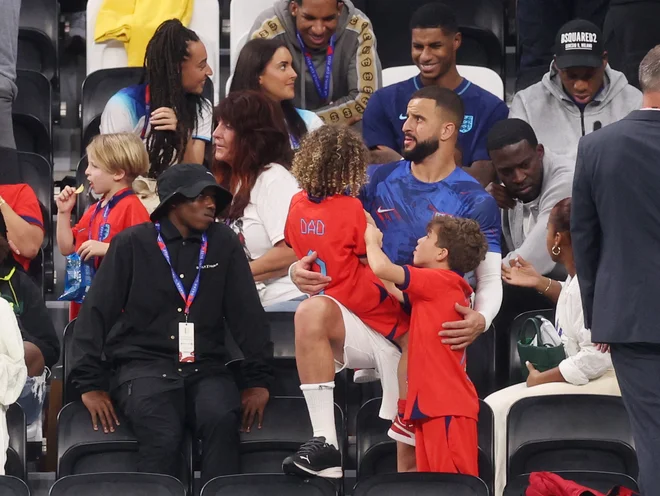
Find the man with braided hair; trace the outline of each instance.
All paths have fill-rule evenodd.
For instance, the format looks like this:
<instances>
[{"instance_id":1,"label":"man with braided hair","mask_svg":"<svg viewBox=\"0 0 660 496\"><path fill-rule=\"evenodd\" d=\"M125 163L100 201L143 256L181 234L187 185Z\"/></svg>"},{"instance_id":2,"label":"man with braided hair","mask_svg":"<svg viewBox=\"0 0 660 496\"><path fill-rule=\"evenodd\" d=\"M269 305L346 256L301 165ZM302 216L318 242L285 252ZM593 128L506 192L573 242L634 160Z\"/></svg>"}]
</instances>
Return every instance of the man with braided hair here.
<instances>
[{"instance_id":1,"label":"man with braided hair","mask_svg":"<svg viewBox=\"0 0 660 496\"><path fill-rule=\"evenodd\" d=\"M145 141L151 164L150 177L154 179L165 169L173 163L203 163L206 143L211 143L212 127L212 104L202 96L205 81L214 73L207 60L207 53L204 45L195 32L187 28L176 18L161 23L147 46L144 63L144 82L124 88L115 94L108 102L101 117L100 130L102 134L128 132L136 133ZM146 181L156 204L157 200L153 191L154 181Z\"/></svg>"}]
</instances>

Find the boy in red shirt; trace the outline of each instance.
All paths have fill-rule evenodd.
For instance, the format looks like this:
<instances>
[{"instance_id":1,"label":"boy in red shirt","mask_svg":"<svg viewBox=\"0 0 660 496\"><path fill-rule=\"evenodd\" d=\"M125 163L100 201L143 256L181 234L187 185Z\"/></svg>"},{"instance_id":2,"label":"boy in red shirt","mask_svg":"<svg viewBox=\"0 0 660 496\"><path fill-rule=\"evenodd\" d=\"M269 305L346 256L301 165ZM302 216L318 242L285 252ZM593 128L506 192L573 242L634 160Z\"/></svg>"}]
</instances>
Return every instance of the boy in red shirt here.
<instances>
[{"instance_id":1,"label":"boy in red shirt","mask_svg":"<svg viewBox=\"0 0 660 496\"><path fill-rule=\"evenodd\" d=\"M55 200L58 208L57 231L57 242L62 255L67 256L76 252L84 262L95 257L94 265L97 269L107 251L111 240L117 234L128 227L150 221L148 212L133 191L131 186L136 176L148 174L149 168L149 158L143 143L137 136L130 133L97 135L87 148L88 166L85 173L93 193L102 196L100 200L89 207L75 226L71 227L71 212L76 203L77 191L71 187L66 187ZM81 304L71 301L70 312L70 319L76 318Z\"/></svg>"},{"instance_id":2,"label":"boy in red shirt","mask_svg":"<svg viewBox=\"0 0 660 496\"><path fill-rule=\"evenodd\" d=\"M44 236L44 226L43 217L39 201L33 189L27 184L15 184L13 185L0 185L0 214L4 217L7 227L7 238L12 249L14 259L24 270L28 271L31 260L36 257L43 242Z\"/></svg>"},{"instance_id":3,"label":"boy in red shirt","mask_svg":"<svg viewBox=\"0 0 660 496\"><path fill-rule=\"evenodd\" d=\"M409 319L396 297L389 293L385 285L366 264L366 250L364 235L367 223L362 203L356 197L365 182L368 152L359 136L346 128L323 126L303 141L295 158L292 172L303 190L292 198L285 228L285 240L299 259L314 251L318 255L316 267L319 272L333 279L322 293L335 299L349 309L367 325L390 340L401 343L401 337L408 331Z\"/></svg>"},{"instance_id":4,"label":"boy in red shirt","mask_svg":"<svg viewBox=\"0 0 660 496\"><path fill-rule=\"evenodd\" d=\"M476 221L444 215L436 217L429 223L426 236L419 239L413 258L414 266L399 266L392 263L382 251L382 233L370 223L365 233L368 261L374 273L382 279L393 283L408 296L412 305L412 312L408 350L408 390L404 419L415 421L416 458L418 471L456 473L478 476L478 452L477 423L479 406L477 393L466 372L466 350L452 351L450 346L443 344L438 332L444 322L460 320L461 316L455 311L455 302L468 307L473 290L462 275L474 270L486 256L487 242Z\"/></svg>"}]
</instances>

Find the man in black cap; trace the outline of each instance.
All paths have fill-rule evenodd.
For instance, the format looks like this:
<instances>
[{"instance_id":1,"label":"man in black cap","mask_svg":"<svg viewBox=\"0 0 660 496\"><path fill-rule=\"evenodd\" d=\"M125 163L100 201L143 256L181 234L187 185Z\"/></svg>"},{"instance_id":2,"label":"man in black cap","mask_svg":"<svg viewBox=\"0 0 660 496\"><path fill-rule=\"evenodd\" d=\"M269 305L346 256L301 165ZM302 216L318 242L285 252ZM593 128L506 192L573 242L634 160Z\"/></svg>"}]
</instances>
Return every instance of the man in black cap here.
<instances>
[{"instance_id":1,"label":"man in black cap","mask_svg":"<svg viewBox=\"0 0 660 496\"><path fill-rule=\"evenodd\" d=\"M112 432L119 421L113 405L123 413L138 440L138 471L177 476L185 424L194 427L194 438L202 440L202 484L216 476L239 472L239 425L247 432L256 418L260 427L272 377L268 359L273 356L268 326L242 246L230 228L215 222L216 214L231 202L232 195L217 184L211 174L200 164L180 164L168 168L159 178L157 185L160 203L151 216L152 221L127 229L115 237L86 297L74 331L71 378L91 416L94 429L100 424L105 433ZM225 365L229 358L224 341L224 320L244 354L238 385Z\"/></svg>"},{"instance_id":2,"label":"man in black cap","mask_svg":"<svg viewBox=\"0 0 660 496\"><path fill-rule=\"evenodd\" d=\"M565 156L574 164L579 139L589 133L621 119L640 107L642 99L641 92L629 84L624 74L609 67L607 55L603 47L603 34L593 23L578 19L566 23L559 31L556 37L555 58L541 81L516 94L512 103L509 117L522 119L531 125L539 141L548 149L556 154Z\"/></svg>"}]
</instances>

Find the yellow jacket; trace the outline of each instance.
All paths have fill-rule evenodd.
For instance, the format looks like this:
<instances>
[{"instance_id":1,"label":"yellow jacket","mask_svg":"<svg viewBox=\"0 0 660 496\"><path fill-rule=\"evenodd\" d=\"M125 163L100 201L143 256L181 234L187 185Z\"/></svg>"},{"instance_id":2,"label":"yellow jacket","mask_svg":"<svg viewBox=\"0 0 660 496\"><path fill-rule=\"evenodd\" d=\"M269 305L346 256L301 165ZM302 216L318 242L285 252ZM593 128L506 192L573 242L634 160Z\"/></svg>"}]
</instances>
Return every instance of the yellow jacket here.
<instances>
[{"instance_id":1,"label":"yellow jacket","mask_svg":"<svg viewBox=\"0 0 660 496\"><path fill-rule=\"evenodd\" d=\"M191 22L194 0L104 0L97 16L94 36L97 43L115 39L124 43L128 57L128 66L142 66L147 45L160 24L166 20L175 18L180 20L186 26Z\"/></svg>"}]
</instances>

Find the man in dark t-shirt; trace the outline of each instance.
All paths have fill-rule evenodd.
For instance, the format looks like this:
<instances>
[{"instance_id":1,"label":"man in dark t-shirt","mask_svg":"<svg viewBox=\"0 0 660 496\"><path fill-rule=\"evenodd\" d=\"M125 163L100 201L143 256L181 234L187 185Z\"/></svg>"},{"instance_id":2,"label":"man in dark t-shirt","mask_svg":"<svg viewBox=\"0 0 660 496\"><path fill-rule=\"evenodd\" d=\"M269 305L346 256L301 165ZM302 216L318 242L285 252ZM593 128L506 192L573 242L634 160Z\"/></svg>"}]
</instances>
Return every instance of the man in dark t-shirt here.
<instances>
[{"instance_id":1,"label":"man in dark t-shirt","mask_svg":"<svg viewBox=\"0 0 660 496\"><path fill-rule=\"evenodd\" d=\"M412 35L412 60L420 70L420 74L408 80L381 89L371 97L363 118L363 136L367 145L372 151L372 162L377 163L386 163L400 160L404 138L402 127L407 117L407 106L413 93L425 86L435 85L454 90L461 98L465 112L458 139L458 148L463 159L458 162L485 187L494 176L494 172L487 152L486 139L488 132L495 122L508 118L508 108L501 99L459 75L456 66L456 53L462 42L455 14L450 8L440 3L430 3L423 6L414 13L411 21Z\"/></svg>"}]
</instances>

